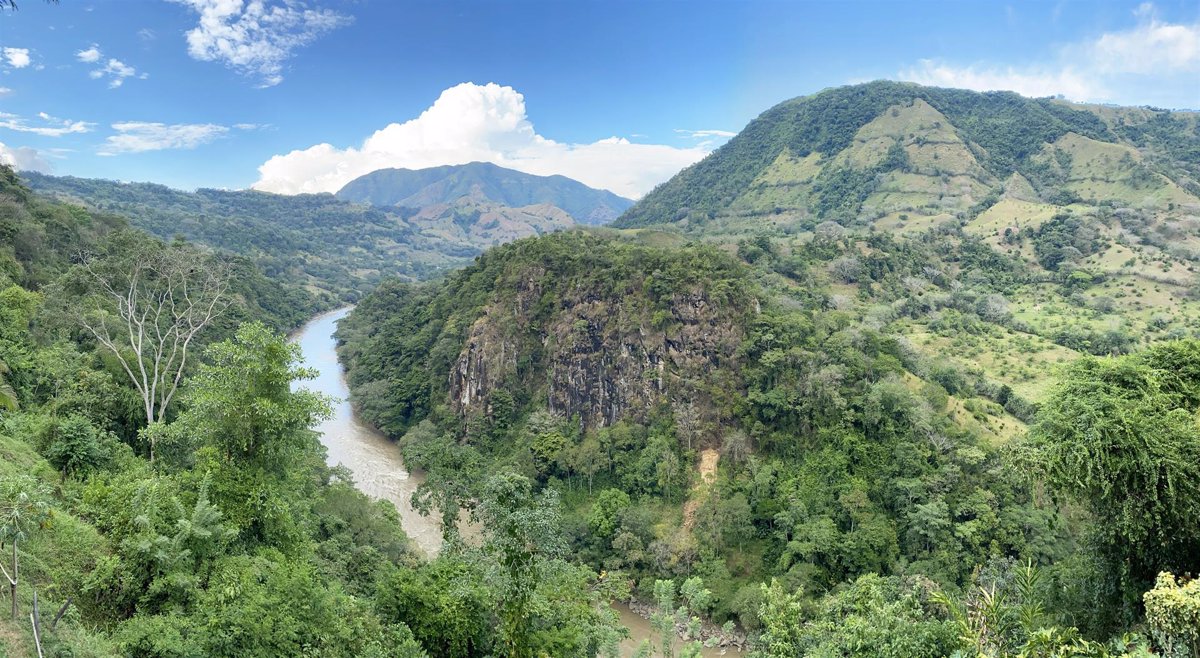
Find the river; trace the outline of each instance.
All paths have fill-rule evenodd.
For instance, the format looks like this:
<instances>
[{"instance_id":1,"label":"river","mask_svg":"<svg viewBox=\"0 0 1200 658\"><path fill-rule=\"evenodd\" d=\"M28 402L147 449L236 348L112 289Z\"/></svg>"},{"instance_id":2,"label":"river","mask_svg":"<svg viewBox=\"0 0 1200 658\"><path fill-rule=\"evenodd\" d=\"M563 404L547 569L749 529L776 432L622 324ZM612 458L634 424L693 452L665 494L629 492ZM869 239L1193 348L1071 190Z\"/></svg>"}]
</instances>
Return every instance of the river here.
<instances>
[{"instance_id":1,"label":"river","mask_svg":"<svg viewBox=\"0 0 1200 658\"><path fill-rule=\"evenodd\" d=\"M300 346L306 366L319 372L315 379L299 383L301 387L332 396L336 399L333 415L314 429L321 434L321 441L327 450L327 460L330 465L342 464L350 470L357 488L372 498L390 500L399 512L404 530L426 557L436 556L441 544L441 523L432 516L423 516L411 507L411 496L422 481L421 475L412 473L405 468L398 446L377 431L359 421L350 404L348 384L336 354L336 341L333 337L337 322L351 310L347 307L316 316L295 334L291 340Z\"/></svg>"},{"instance_id":2,"label":"river","mask_svg":"<svg viewBox=\"0 0 1200 658\"><path fill-rule=\"evenodd\" d=\"M321 434L320 440L327 450L327 460L330 465L341 464L349 469L358 488L372 498L390 500L399 512L404 530L426 557L434 557L441 548L441 523L434 518L420 515L410 504L412 494L422 481L420 473L413 473L406 469L398 446L380 433L359 420L350 405L348 384L336 354L336 341L333 337L337 322L351 311L347 307L316 316L293 335L292 341L300 346L306 367L314 368L318 373L316 379L300 382L297 386L332 396L336 399L333 415L314 429ZM621 643L621 656L631 656L644 638L653 640L654 634L647 621L633 612L625 604L614 604L623 624L630 629L631 638ZM722 655L718 649L705 649L701 656L712 658Z\"/></svg>"}]
</instances>

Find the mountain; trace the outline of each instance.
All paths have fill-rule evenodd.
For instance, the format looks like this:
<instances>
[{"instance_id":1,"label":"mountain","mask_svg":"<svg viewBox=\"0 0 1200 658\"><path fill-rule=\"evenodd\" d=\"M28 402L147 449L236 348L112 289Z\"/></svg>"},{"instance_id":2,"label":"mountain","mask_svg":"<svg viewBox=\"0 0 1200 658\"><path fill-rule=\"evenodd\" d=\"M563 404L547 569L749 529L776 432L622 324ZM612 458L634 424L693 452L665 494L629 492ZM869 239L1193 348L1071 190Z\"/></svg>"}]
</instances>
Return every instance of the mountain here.
<instances>
[{"instance_id":1,"label":"mountain","mask_svg":"<svg viewBox=\"0 0 1200 658\"><path fill-rule=\"evenodd\" d=\"M506 241L572 227L577 222L563 210L547 205L508 207L487 200L463 198L421 207L377 207L345 201L328 194L279 195L255 191L234 191L205 189L189 192L149 183L126 183L104 180L53 176L29 172L21 174L31 188L44 195L125 216L135 226L166 240L178 236L252 259L268 276L304 286L325 296L352 302L387 276L417 281L468 261L486 247Z\"/></svg>"},{"instance_id":2,"label":"mountain","mask_svg":"<svg viewBox=\"0 0 1200 658\"><path fill-rule=\"evenodd\" d=\"M1200 120L1196 113L1140 108L1079 105L1053 99L1029 99L1010 92L980 93L894 82L876 82L832 89L786 101L767 110L721 148L652 191L615 222L614 226L633 227L676 222L701 225L770 216L771 222L811 227L824 220L893 228L901 216L919 226L972 218L1006 201L1044 204L1155 208L1180 216L1200 202Z\"/></svg>"},{"instance_id":3,"label":"mountain","mask_svg":"<svg viewBox=\"0 0 1200 658\"><path fill-rule=\"evenodd\" d=\"M597 225L611 221L632 205L632 201L603 190L594 189L564 176L538 176L524 173L483 162L474 162L469 164L436 167L416 170L402 169L382 169L362 176L348 183L335 195L340 199L380 206L424 207L436 204L451 203L463 197L509 207L518 207L544 204L558 207L582 224Z\"/></svg>"}]
</instances>

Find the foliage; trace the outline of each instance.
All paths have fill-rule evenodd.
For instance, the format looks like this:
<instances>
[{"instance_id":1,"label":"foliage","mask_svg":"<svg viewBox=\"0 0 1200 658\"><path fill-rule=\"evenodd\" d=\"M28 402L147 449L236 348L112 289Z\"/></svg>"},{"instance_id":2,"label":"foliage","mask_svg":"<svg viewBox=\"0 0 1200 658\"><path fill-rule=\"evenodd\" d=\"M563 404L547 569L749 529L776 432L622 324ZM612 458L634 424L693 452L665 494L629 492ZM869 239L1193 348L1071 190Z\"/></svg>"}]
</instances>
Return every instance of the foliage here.
<instances>
[{"instance_id":1,"label":"foliage","mask_svg":"<svg viewBox=\"0 0 1200 658\"><path fill-rule=\"evenodd\" d=\"M917 579L884 578L874 575L865 575L812 603L800 592L790 592L777 581L762 586L764 599L759 615L763 628L756 650L751 655L757 658L778 658L803 655L851 655L868 657L891 658L952 655L961 646L951 624L938 615L928 581Z\"/></svg>"},{"instance_id":2,"label":"foliage","mask_svg":"<svg viewBox=\"0 0 1200 658\"><path fill-rule=\"evenodd\" d=\"M1099 547L1109 566L1109 577L1121 594L1124 607L1132 608L1160 570L1200 571L1200 431L1194 417L1200 406L1200 342L1184 341L1157 345L1139 354L1109 359L1083 358L1068 367L1042 410L1025 446L1022 462L1042 475L1051 487L1083 504L1098 522L1091 527Z\"/></svg>"},{"instance_id":3,"label":"foliage","mask_svg":"<svg viewBox=\"0 0 1200 658\"><path fill-rule=\"evenodd\" d=\"M1164 572L1158 575L1153 589L1144 594L1148 625L1157 643L1162 647L1163 655L1172 658L1195 658L1200 655L1200 580L1193 579L1181 583L1172 573Z\"/></svg>"}]
</instances>

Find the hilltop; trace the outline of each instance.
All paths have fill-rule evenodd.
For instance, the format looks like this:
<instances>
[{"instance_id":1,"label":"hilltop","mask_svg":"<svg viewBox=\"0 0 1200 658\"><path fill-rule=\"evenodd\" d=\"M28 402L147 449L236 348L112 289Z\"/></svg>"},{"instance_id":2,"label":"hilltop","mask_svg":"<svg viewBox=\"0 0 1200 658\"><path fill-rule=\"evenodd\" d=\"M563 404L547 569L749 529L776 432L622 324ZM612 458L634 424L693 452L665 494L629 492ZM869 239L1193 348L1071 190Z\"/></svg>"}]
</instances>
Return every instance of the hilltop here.
<instances>
[{"instance_id":1,"label":"hilltop","mask_svg":"<svg viewBox=\"0 0 1200 658\"><path fill-rule=\"evenodd\" d=\"M1031 99L1007 92L981 93L889 81L831 89L784 102L766 111L720 149L659 187L624 214L613 226L671 232L733 248L775 274L773 287L790 297L798 287L869 323L899 313L885 326L929 355L950 355L960 368L982 372L1036 402L1045 394L1056 367L1085 354L1120 354L1163 339L1194 335L1200 230L1200 118L1191 112L1075 104L1053 99ZM981 324L961 325L953 302L972 281L1003 279L986 291L996 305ZM887 284L883 272L868 270L879 257L913 251L924 252L905 279ZM962 269L984 253L991 262Z\"/></svg>"}]
</instances>

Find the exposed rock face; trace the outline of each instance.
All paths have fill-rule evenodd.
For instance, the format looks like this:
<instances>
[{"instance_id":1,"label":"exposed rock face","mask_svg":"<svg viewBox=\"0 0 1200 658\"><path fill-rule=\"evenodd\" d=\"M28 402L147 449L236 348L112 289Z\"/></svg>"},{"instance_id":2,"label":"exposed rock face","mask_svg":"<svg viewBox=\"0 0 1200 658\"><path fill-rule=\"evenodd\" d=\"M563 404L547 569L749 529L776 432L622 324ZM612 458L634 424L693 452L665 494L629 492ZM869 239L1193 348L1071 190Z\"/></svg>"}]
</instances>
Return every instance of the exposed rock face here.
<instances>
[{"instance_id":1,"label":"exposed rock face","mask_svg":"<svg viewBox=\"0 0 1200 658\"><path fill-rule=\"evenodd\" d=\"M662 403L694 398L712 384L708 376L719 369L726 374L736 372L735 350L744 338L743 310L717 307L702 289L676 295L668 300L649 300L639 296L608 297L583 289L558 302L540 322L531 321L531 313L542 300L541 271L533 271L521 279L515 294L511 291L493 302L473 325L449 379L451 403L459 413L486 412L488 397L499 388L517 385L540 394L550 410L569 418L577 417L584 428L603 427L627 417L643 420L647 413Z\"/></svg>"}]
</instances>

